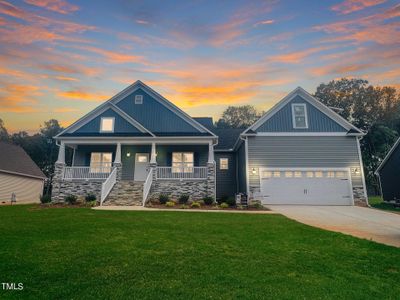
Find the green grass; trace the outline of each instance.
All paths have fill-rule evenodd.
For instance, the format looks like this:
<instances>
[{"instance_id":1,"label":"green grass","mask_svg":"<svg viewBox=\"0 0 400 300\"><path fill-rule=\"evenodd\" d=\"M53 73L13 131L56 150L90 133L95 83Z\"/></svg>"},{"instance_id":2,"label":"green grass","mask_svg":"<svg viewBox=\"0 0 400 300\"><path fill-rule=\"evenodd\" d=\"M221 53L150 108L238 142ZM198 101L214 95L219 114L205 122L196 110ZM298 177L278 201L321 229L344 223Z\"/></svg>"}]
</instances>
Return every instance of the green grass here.
<instances>
[{"instance_id":1,"label":"green grass","mask_svg":"<svg viewBox=\"0 0 400 300\"><path fill-rule=\"evenodd\" d=\"M190 299L394 299L400 296L400 249L356 238L303 225L279 215L257 215L220 213L98 211L83 208L34 209L30 206L0 207L0 282L23 282L24 291L0 291L0 299Z\"/></svg>"},{"instance_id":2,"label":"green grass","mask_svg":"<svg viewBox=\"0 0 400 300\"><path fill-rule=\"evenodd\" d=\"M368 197L369 204L373 207L379 209L391 211L400 213L400 208L396 207L395 207L391 204L383 202L383 199L379 196Z\"/></svg>"}]
</instances>

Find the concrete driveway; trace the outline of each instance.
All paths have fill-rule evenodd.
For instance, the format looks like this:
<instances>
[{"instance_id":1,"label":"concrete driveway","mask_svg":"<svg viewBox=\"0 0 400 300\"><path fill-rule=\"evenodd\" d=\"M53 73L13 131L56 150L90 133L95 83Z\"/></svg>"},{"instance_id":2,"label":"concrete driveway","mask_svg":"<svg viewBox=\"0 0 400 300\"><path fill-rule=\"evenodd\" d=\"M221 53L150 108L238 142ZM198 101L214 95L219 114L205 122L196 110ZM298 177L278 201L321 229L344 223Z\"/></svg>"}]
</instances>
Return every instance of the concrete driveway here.
<instances>
[{"instance_id":1,"label":"concrete driveway","mask_svg":"<svg viewBox=\"0 0 400 300\"><path fill-rule=\"evenodd\" d=\"M353 206L312 206L270 205L269 208L299 222L328 230L340 232L362 238L368 239L385 244L400 247L400 214L391 213L375 209Z\"/></svg>"}]
</instances>

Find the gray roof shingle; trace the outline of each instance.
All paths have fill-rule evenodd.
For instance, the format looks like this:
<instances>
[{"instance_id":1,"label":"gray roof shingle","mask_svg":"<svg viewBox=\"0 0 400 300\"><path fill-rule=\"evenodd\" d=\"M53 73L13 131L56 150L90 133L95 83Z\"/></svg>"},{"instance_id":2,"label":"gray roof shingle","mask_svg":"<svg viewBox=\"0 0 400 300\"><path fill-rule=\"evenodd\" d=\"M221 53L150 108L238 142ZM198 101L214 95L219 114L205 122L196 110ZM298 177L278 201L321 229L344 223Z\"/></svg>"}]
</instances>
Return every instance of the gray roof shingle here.
<instances>
[{"instance_id":1,"label":"gray roof shingle","mask_svg":"<svg viewBox=\"0 0 400 300\"><path fill-rule=\"evenodd\" d=\"M33 161L25 151L19 146L4 142L0 142L0 171L15 173L19 173L28 176L39 177L45 179L46 177L37 165Z\"/></svg>"}]
</instances>

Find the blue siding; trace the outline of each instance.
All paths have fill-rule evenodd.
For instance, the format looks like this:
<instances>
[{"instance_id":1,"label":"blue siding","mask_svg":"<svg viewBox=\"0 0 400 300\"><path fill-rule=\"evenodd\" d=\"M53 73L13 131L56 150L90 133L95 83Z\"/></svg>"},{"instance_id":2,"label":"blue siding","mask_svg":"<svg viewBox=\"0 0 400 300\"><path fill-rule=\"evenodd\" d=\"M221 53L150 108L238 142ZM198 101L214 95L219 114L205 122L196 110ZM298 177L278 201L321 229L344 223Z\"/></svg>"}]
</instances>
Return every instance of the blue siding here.
<instances>
[{"instance_id":1,"label":"blue siding","mask_svg":"<svg viewBox=\"0 0 400 300\"><path fill-rule=\"evenodd\" d=\"M288 103L274 115L258 128L256 132L346 132L347 130L323 113L318 109L306 101L300 96L297 96ZM308 129L293 129L292 113L291 105L294 103L305 103L307 108L308 122Z\"/></svg>"},{"instance_id":2,"label":"blue siding","mask_svg":"<svg viewBox=\"0 0 400 300\"><path fill-rule=\"evenodd\" d=\"M104 117L114 117L115 119L114 129L114 133L141 133L138 129L128 122L112 109L108 109L100 115L86 124L82 126L82 127L75 131L75 133L99 133L100 131L100 126L101 118Z\"/></svg>"},{"instance_id":3,"label":"blue siding","mask_svg":"<svg viewBox=\"0 0 400 300\"><path fill-rule=\"evenodd\" d=\"M217 198L234 196L237 191L237 187L236 176L237 178L236 169L236 153L232 152L215 152L216 168L216 194ZM220 158L228 158L228 170L221 170L220 165Z\"/></svg>"},{"instance_id":4,"label":"blue siding","mask_svg":"<svg viewBox=\"0 0 400 300\"><path fill-rule=\"evenodd\" d=\"M238 148L237 155L237 161L238 177L238 181L237 183L238 187L238 191L242 193L247 193L247 184L246 179L247 181L246 174L246 163L245 146L245 142L242 142L240 147Z\"/></svg>"},{"instance_id":5,"label":"blue siding","mask_svg":"<svg viewBox=\"0 0 400 300\"><path fill-rule=\"evenodd\" d=\"M199 133L199 131L187 122L146 93L140 88L133 93L127 96L116 104L121 109L132 117L153 133L167 132L184 133ZM143 104L135 104L134 101L135 95L143 95Z\"/></svg>"}]
</instances>

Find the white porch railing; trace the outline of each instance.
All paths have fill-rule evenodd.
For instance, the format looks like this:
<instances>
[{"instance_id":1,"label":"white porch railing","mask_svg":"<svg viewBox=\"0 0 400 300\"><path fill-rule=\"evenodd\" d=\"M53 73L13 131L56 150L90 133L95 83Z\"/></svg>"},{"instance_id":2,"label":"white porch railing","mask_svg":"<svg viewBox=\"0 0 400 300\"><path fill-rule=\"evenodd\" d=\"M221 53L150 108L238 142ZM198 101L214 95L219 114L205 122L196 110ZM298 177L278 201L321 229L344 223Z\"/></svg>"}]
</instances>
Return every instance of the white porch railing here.
<instances>
[{"instance_id":1,"label":"white porch railing","mask_svg":"<svg viewBox=\"0 0 400 300\"><path fill-rule=\"evenodd\" d=\"M142 205L145 206L147 198L148 198L149 192L150 192L153 181L153 175L154 169L152 168L150 168L150 170L148 174L144 184L143 187L143 201Z\"/></svg>"},{"instance_id":2,"label":"white porch railing","mask_svg":"<svg viewBox=\"0 0 400 300\"><path fill-rule=\"evenodd\" d=\"M106 198L114 186L116 182L117 174L117 168L113 168L113 169L108 178L102 184L101 192L100 207Z\"/></svg>"},{"instance_id":3,"label":"white porch railing","mask_svg":"<svg viewBox=\"0 0 400 300\"><path fill-rule=\"evenodd\" d=\"M87 167L74 166L72 167L65 167L64 170L64 174L63 178L67 180L71 180L73 179L80 180L84 179L84 180L88 179L95 180L102 180L107 179L112 171L112 167L111 164L101 164L103 165L99 165Z\"/></svg>"},{"instance_id":4,"label":"white porch railing","mask_svg":"<svg viewBox=\"0 0 400 300\"><path fill-rule=\"evenodd\" d=\"M207 167L183 167L185 168L179 167L157 167L156 170L156 175L157 179L162 180L206 180L207 178Z\"/></svg>"}]
</instances>

